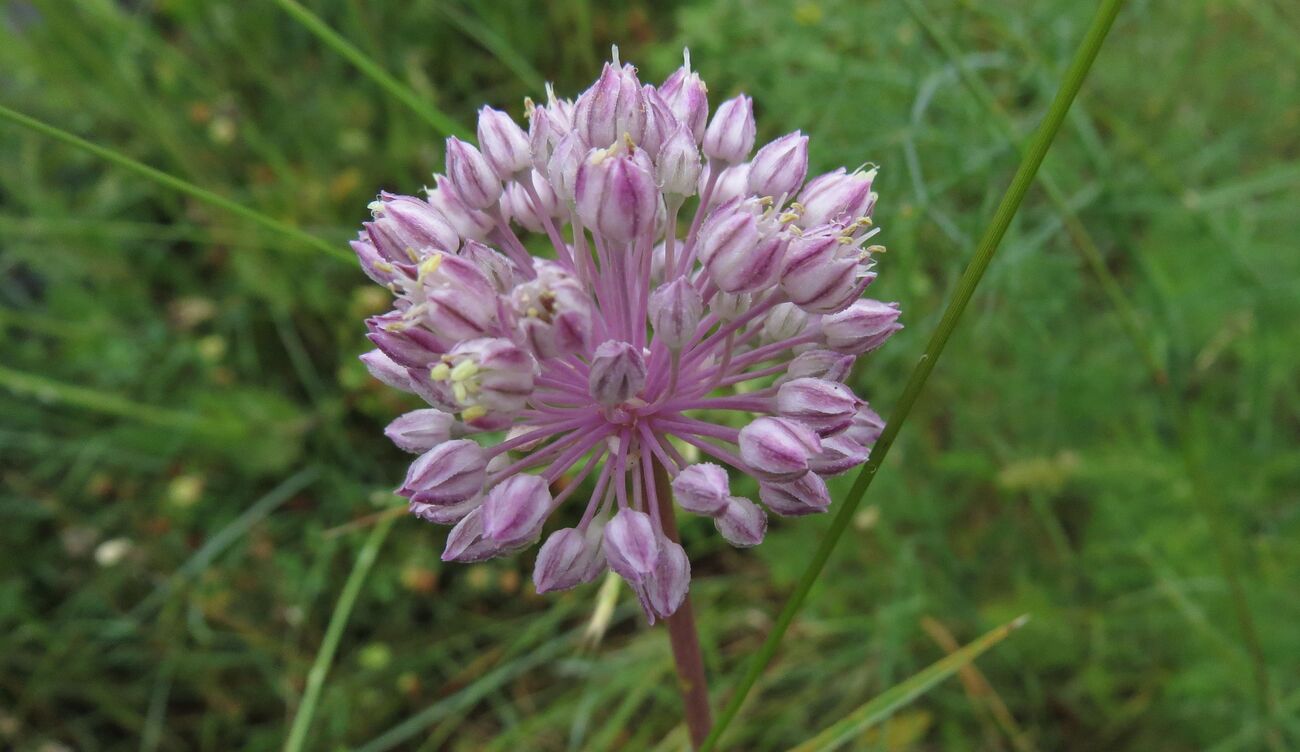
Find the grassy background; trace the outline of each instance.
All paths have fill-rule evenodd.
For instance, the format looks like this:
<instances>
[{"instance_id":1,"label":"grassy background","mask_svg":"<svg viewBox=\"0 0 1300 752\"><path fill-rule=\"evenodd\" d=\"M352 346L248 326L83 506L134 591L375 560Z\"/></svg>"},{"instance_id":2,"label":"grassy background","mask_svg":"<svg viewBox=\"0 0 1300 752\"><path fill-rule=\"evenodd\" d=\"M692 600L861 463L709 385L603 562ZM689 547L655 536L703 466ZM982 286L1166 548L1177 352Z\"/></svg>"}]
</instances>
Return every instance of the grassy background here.
<instances>
[{"instance_id":1,"label":"grassy background","mask_svg":"<svg viewBox=\"0 0 1300 752\"><path fill-rule=\"evenodd\" d=\"M1300 745L1300 315L1300 12L1284 0L1130 1L1043 169L1054 191L1035 188L858 518L727 742L736 750L784 750L944 654L943 631L961 643L1023 612L1033 621L978 662L990 690L952 680L851 745L864 750L1278 750ZM26 131L0 123L0 748L273 750L283 743L339 595L407 460L379 431L411 403L365 376L361 319L385 299L355 268ZM688 44L717 101L741 89L754 95L762 136L810 132L814 168L881 163L879 221L889 248L875 292L903 303L907 330L860 366L856 386L883 412L889 409L1017 161L1014 145L1038 120L1087 21L1091 4L1063 0L875 2L722 0L617 3L310 1L308 6L423 97L463 123L483 101L518 114L545 78L570 95L594 77L611 41L654 82L671 70ZM4 0L0 6L0 101L342 245L378 188L414 193L441 162L441 137L269 2ZM579 642L598 600L595 586L543 600L530 592L531 554L467 567L439 563L444 530L401 517L377 550L325 681L306 748L498 750L680 749L683 739L665 635L645 629L625 589L598 645ZM780 522L760 549L735 553L697 519L684 526L715 698L725 698L829 520ZM1099 251L1167 384L1159 385L1082 254Z\"/></svg>"}]
</instances>

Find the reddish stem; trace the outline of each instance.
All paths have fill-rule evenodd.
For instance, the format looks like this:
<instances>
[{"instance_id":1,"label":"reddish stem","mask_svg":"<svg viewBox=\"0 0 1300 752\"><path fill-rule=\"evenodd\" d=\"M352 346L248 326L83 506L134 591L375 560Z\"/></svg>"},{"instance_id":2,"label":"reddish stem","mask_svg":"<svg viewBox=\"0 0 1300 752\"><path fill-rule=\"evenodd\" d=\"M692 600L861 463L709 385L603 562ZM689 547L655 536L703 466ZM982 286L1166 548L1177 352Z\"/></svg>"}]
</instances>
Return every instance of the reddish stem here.
<instances>
[{"instance_id":1,"label":"reddish stem","mask_svg":"<svg viewBox=\"0 0 1300 752\"><path fill-rule=\"evenodd\" d=\"M666 620L677 672L679 688L683 699L686 721L693 749L699 749L712 728L707 681L689 593L676 612ZM654 464L656 491L663 533L671 540L679 542L668 474L657 460Z\"/></svg>"}]
</instances>

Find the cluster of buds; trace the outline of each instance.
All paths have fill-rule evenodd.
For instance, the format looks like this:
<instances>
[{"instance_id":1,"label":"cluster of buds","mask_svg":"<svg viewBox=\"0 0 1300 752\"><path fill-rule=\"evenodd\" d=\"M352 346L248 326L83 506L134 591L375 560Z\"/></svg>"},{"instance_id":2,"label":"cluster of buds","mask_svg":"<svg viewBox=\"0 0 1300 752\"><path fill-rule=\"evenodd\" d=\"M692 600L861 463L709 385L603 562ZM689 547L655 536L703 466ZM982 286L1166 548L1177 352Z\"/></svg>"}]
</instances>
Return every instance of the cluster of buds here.
<instances>
[{"instance_id":1,"label":"cluster of buds","mask_svg":"<svg viewBox=\"0 0 1300 752\"><path fill-rule=\"evenodd\" d=\"M677 506L712 519L720 535L736 546L755 546L764 538L768 513L795 516L825 511L831 502L825 480L864 462L883 425L878 415L844 383L857 357L876 348L898 329L898 306L861 297L874 275L873 170L833 171L807 181L808 138L795 131L755 150L753 103L743 95L721 103L710 118L706 87L687 62L659 86L643 85L616 52L597 82L572 102L549 91L546 105L526 102L528 129L491 107L480 111L477 147L452 137L446 144L446 169L425 198L381 194L353 247L366 274L395 294L394 310L367 321L374 349L361 358L383 383L422 397L430 406L397 418L386 431L397 446L418 455L399 490L415 516L452 526L443 559L474 562L521 549L540 540L553 513L583 488L591 491L575 525L548 532L537 556L533 580L539 593L575 587L611 569L630 583L651 622L672 615L687 594L691 565L680 544L664 534L663 517ZM732 475L758 479L758 501L731 494ZM661 467L672 489L656 481Z\"/></svg>"}]
</instances>

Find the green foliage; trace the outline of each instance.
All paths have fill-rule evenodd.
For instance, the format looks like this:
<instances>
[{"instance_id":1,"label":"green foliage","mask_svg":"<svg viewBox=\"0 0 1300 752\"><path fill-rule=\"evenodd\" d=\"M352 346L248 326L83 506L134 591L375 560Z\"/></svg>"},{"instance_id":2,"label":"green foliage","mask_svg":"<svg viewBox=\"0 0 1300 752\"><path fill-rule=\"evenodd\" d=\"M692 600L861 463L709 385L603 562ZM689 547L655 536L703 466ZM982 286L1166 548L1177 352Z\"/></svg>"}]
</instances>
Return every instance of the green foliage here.
<instances>
[{"instance_id":1,"label":"green foliage","mask_svg":"<svg viewBox=\"0 0 1300 752\"><path fill-rule=\"evenodd\" d=\"M1300 321L1298 15L1276 1L1149 3L1132 0L1044 166L1104 257L1171 381L1160 389L1065 227L1060 205L1033 189L914 414L768 674L726 737L733 749L783 749L805 740L945 654L919 625L930 615L964 641L1026 612L1033 620L977 663L1025 735L1016 742L991 716L989 699L950 681L915 702L918 713L853 741L852 749L1252 749L1300 747L1296 578L1300 577ZM100 749L276 749L283 745L347 579L370 532L388 519L405 458L381 437L382 425L411 404L364 378L361 318L381 305L360 273L302 243L28 131L0 124L0 682L0 747ZM461 124L485 101L518 115L538 73L569 94L594 77L611 41L657 81L689 46L717 101L740 89L753 94L765 137L800 128L811 134L814 168L878 162L885 255L874 295L903 302L907 329L859 368L859 390L887 413L1018 161L1004 129L962 81L963 66L980 78L1022 142L1042 114L1092 10L1088 2L929 0L920 3L962 54L958 64L902 4L825 1L378 3L314 0L303 4L415 93ZM0 102L343 247L378 188L415 192L441 159L441 139L427 123L272 3L23 0L0 4ZM349 607L304 749L679 749L685 743L664 635L643 629L625 591L598 646L583 647L597 588L538 599L528 583L531 557L447 568L437 559L445 531L400 517ZM778 522L762 548L736 553L696 520L683 520L715 704L726 698L830 520ZM1259 654L1239 621L1217 546L1238 564Z\"/></svg>"}]
</instances>

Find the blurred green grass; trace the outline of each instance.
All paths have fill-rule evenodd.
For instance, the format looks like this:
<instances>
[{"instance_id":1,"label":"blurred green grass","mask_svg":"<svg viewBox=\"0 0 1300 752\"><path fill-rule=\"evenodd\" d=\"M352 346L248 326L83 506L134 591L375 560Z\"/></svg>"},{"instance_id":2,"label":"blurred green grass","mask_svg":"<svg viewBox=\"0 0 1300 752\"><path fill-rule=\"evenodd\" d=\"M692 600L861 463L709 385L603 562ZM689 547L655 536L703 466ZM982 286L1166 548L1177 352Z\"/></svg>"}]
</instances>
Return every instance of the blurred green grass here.
<instances>
[{"instance_id":1,"label":"blurred green grass","mask_svg":"<svg viewBox=\"0 0 1300 752\"><path fill-rule=\"evenodd\" d=\"M1034 619L978 665L1025 735L1013 741L980 697L952 681L854 743L857 749L1247 750L1300 744L1300 334L1300 215L1300 12L1274 0L1164 4L1132 0L1044 167L1115 275L1171 384L1159 389L1071 237L1060 204L1033 190L909 426L768 675L726 739L733 749L783 749L804 740L944 654L920 623L929 615L963 642L1025 611ZM0 746L28 749L276 749L283 743L343 584L405 461L379 430L409 403L370 381L354 357L365 348L359 319L383 303L355 269L38 136L3 125L0 129L0 368L70 388L0 389ZM664 77L687 44L716 101L740 89L754 95L762 135L809 131L814 168L881 163L879 221L889 248L875 291L903 303L908 329L858 370L858 389L881 408L890 406L1016 162L1006 131L961 79L971 69L1023 139L1042 113L1091 11L1087 3L924 0L923 9L960 52L954 59L901 3L723 0L666 3L414 3L407 7L315 0L305 4L426 100L464 124L483 101L518 115L539 74L570 95L594 77L611 41L653 81ZM414 193L441 160L438 134L270 3L11 0L0 4L0 101L339 244L351 234L378 188ZM529 556L466 567L438 562L444 531L403 518L392 529L349 617L308 738L307 749L677 749L683 742L666 640L642 627L624 593L608 634L594 649L574 645L595 607L595 587L545 600L531 594ZM684 525L715 698L725 695L827 524L825 518L778 525L760 549L735 553L695 521ZM1243 631L1216 547L1237 561L1262 660ZM1254 670L1264 665L1272 711L1262 712Z\"/></svg>"}]
</instances>

